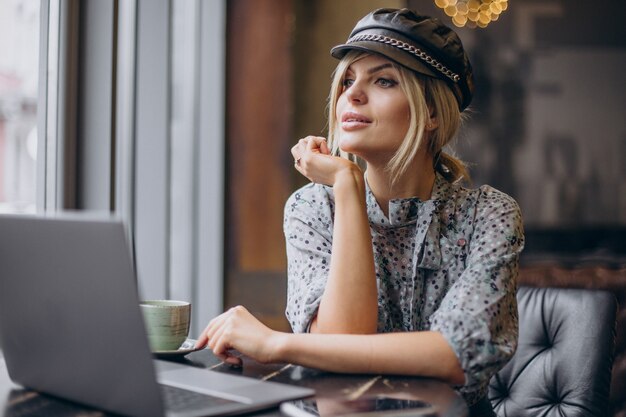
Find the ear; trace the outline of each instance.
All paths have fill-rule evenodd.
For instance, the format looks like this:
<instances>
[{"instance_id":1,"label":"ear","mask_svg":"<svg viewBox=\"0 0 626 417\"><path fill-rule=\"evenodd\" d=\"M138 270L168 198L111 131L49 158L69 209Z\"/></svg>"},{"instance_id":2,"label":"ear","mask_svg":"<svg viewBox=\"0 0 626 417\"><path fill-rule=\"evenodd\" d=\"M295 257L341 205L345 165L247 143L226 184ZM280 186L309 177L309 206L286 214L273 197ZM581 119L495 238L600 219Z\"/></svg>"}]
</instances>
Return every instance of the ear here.
<instances>
[{"instance_id":1,"label":"ear","mask_svg":"<svg viewBox=\"0 0 626 417\"><path fill-rule=\"evenodd\" d=\"M431 115L428 120L425 127L425 130L430 132L438 128L438 121L436 117Z\"/></svg>"}]
</instances>

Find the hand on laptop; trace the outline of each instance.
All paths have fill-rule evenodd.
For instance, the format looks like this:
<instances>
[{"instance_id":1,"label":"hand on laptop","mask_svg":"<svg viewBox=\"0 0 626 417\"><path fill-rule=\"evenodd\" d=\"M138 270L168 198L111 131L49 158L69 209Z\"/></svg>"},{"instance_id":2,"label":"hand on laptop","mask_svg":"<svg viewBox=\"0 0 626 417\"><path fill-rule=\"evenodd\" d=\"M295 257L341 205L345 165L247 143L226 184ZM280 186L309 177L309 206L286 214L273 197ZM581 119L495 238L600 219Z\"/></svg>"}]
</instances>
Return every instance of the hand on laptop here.
<instances>
[{"instance_id":1,"label":"hand on laptop","mask_svg":"<svg viewBox=\"0 0 626 417\"><path fill-rule=\"evenodd\" d=\"M253 316L248 310L241 306L232 308L211 320L196 342L196 347L203 347L208 345L215 355L227 363L235 365L241 365L241 359L229 353L229 349L234 349L262 363L272 362L272 354L276 351L274 347L280 337L280 333L272 330L264 325Z\"/></svg>"}]
</instances>

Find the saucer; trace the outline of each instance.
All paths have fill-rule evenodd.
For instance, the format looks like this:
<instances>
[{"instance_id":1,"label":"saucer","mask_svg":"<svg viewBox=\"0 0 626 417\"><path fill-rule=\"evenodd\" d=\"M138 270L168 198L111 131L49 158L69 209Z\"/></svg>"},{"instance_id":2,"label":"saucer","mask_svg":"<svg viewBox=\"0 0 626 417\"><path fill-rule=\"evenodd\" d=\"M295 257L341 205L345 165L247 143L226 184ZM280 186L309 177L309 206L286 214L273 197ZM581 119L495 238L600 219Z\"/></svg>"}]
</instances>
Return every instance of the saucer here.
<instances>
[{"instance_id":1,"label":"saucer","mask_svg":"<svg viewBox=\"0 0 626 417\"><path fill-rule=\"evenodd\" d=\"M171 358L182 357L190 353L203 349L202 347L198 348L194 347L196 340L188 338L183 343L177 350L168 350L156 351L152 352L155 357L160 358Z\"/></svg>"}]
</instances>

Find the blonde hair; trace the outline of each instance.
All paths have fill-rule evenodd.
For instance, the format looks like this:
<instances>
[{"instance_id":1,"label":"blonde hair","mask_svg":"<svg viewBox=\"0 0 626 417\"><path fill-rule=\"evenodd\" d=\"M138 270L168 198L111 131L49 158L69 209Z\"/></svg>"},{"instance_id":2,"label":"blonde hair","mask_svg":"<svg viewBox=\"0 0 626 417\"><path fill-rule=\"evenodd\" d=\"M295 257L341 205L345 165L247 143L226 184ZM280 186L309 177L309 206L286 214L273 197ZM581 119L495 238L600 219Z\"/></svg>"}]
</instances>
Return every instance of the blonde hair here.
<instances>
[{"instance_id":1,"label":"blonde hair","mask_svg":"<svg viewBox=\"0 0 626 417\"><path fill-rule=\"evenodd\" d=\"M452 155L441 150L454 138L461 124L461 115L456 98L451 90L443 80L422 75L394 63L395 68L399 71L399 86L408 98L410 114L410 123L407 133L400 146L387 165L392 185L404 174L426 138L425 131L427 122L431 116L430 111L436 117L438 126L432 131L429 138L428 151L433 158L434 169L450 182L455 182L464 179L469 181L469 174L464 163ZM339 124L335 113L338 100L343 91L343 82L348 66L370 53L359 51L350 51L341 60L334 71L328 105L328 142L333 154L342 156L356 162L360 162L357 157L340 150L339 145Z\"/></svg>"}]
</instances>

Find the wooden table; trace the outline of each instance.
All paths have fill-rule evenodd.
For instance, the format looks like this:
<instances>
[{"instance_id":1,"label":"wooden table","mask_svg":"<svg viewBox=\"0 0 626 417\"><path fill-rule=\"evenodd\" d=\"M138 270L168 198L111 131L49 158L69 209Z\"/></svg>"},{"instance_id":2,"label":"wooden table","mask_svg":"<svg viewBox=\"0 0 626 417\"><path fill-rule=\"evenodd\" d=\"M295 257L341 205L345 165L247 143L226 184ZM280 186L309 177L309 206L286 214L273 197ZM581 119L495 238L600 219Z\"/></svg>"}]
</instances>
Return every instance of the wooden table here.
<instances>
[{"instance_id":1,"label":"wooden table","mask_svg":"<svg viewBox=\"0 0 626 417\"><path fill-rule=\"evenodd\" d=\"M468 413L467 406L461 397L445 383L433 379L374 375L358 375L329 373L288 364L264 365L243 357L242 368L236 368L222 363L206 349L189 355L181 361L191 366L209 369L214 371L246 376L264 380L313 388L316 392L316 399L320 401L342 399L355 399L365 395L390 395L397 397L422 400L436 405L440 411L440 417L465 417ZM99 417L109 415L77 404L46 396L17 386L9 379L4 359L0 357L0 417L23 416L47 416ZM255 414L264 417L284 417L277 408Z\"/></svg>"}]
</instances>

